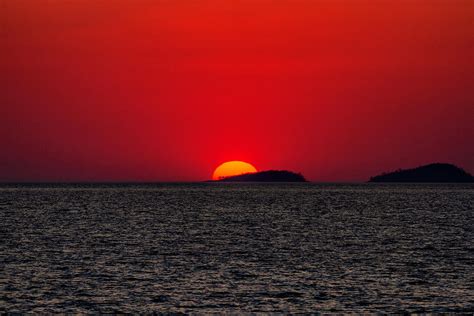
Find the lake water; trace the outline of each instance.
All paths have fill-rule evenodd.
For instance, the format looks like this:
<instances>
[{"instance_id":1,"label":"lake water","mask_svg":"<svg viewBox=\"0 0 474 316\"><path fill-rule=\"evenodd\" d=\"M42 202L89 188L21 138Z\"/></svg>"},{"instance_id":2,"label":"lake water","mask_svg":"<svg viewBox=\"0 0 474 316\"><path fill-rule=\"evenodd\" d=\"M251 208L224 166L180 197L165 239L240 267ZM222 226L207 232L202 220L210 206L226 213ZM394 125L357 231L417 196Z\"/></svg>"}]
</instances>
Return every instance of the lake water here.
<instances>
[{"instance_id":1,"label":"lake water","mask_svg":"<svg viewBox=\"0 0 474 316\"><path fill-rule=\"evenodd\" d=\"M253 312L377 312L474 312L474 185L326 184L245 184L201 183L196 184L122 185L4 185L0 187L0 311L47 312Z\"/></svg>"}]
</instances>

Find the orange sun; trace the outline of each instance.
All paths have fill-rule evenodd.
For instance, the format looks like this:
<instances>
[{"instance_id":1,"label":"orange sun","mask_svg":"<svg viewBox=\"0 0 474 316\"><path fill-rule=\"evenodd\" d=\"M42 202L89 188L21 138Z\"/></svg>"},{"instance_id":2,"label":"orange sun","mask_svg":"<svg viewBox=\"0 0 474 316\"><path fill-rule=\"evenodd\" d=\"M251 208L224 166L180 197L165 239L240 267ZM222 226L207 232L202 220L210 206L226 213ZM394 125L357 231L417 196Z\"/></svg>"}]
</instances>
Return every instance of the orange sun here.
<instances>
[{"instance_id":1,"label":"orange sun","mask_svg":"<svg viewBox=\"0 0 474 316\"><path fill-rule=\"evenodd\" d=\"M255 167L248 163L240 161L230 161L222 164L218 167L215 170L212 177L213 180L218 180L226 177L244 174L249 173L254 173L258 171Z\"/></svg>"}]
</instances>

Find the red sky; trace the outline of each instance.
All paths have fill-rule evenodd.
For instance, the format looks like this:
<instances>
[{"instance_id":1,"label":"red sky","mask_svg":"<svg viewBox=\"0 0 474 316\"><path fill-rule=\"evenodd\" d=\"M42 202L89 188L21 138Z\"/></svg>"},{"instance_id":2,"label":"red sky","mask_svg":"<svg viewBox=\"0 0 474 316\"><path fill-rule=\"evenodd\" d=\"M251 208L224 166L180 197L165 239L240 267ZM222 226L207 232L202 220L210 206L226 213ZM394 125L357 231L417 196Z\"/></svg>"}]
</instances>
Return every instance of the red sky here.
<instances>
[{"instance_id":1,"label":"red sky","mask_svg":"<svg viewBox=\"0 0 474 316\"><path fill-rule=\"evenodd\" d=\"M260 169L288 169L301 172L312 181L358 181L380 172L432 162L452 162L474 173L474 0L228 0L114 0L0 0L0 181L188 181L209 179L216 165L229 160L245 160Z\"/></svg>"}]
</instances>

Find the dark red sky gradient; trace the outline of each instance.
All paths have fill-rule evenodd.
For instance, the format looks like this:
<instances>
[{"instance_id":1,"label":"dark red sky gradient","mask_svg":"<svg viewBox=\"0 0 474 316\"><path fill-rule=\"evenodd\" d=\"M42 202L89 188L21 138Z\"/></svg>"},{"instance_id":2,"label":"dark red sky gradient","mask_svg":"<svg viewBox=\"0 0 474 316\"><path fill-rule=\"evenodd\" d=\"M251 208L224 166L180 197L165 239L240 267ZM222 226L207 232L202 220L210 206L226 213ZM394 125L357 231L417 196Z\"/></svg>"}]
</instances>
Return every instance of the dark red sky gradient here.
<instances>
[{"instance_id":1,"label":"dark red sky gradient","mask_svg":"<svg viewBox=\"0 0 474 316\"><path fill-rule=\"evenodd\" d=\"M312 181L359 181L379 172L434 162L452 162L474 173L474 1L468 0L229 0L132 0L99 1L95 0L0 0L0 181L187 181L208 179L217 165L228 160L245 160L262 169L278 168L299 171Z\"/></svg>"}]
</instances>

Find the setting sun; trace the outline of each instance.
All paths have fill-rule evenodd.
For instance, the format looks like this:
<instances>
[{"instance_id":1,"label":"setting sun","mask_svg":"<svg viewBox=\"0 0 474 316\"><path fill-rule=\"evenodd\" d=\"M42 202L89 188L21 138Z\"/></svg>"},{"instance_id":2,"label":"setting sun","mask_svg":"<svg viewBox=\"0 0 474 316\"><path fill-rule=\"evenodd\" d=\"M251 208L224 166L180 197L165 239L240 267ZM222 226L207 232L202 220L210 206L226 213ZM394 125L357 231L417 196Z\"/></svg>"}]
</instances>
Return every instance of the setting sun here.
<instances>
[{"instance_id":1,"label":"setting sun","mask_svg":"<svg viewBox=\"0 0 474 316\"><path fill-rule=\"evenodd\" d=\"M252 165L248 163L240 161L230 161L222 164L218 167L215 170L212 177L213 180L218 180L226 177L244 174L257 172L257 169Z\"/></svg>"}]
</instances>

